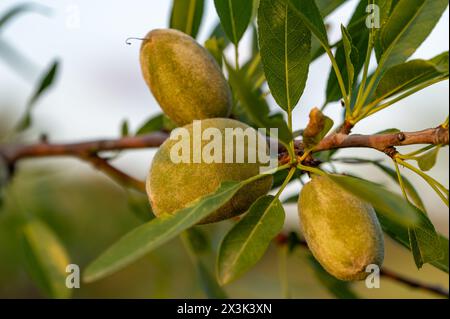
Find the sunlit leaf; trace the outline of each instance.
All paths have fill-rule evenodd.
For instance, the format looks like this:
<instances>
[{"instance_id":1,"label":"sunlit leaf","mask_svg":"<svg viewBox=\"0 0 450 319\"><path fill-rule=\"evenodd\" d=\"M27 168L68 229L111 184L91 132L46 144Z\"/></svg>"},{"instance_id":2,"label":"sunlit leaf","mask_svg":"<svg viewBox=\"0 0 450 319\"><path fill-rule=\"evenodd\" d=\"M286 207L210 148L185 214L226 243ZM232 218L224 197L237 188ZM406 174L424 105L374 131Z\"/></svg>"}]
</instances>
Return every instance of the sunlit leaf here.
<instances>
[{"instance_id":1,"label":"sunlit leaf","mask_svg":"<svg viewBox=\"0 0 450 319\"><path fill-rule=\"evenodd\" d=\"M416 207L410 204L400 196L389 191L383 187L374 183L353 177L338 175L329 175L332 180L348 191L359 197L363 200L371 204L380 214L384 214L387 218L407 227L412 227L419 221Z\"/></svg>"},{"instance_id":2,"label":"sunlit leaf","mask_svg":"<svg viewBox=\"0 0 450 319\"><path fill-rule=\"evenodd\" d=\"M195 38L197 35L202 21L204 9L204 0L173 0L173 4L170 22L170 28L176 29L181 31Z\"/></svg>"},{"instance_id":3,"label":"sunlit leaf","mask_svg":"<svg viewBox=\"0 0 450 319\"><path fill-rule=\"evenodd\" d=\"M217 270L218 274L219 282L223 285L227 284L241 276L258 262L264 254L273 238L280 232L283 226L285 215L283 207L280 201L276 198L272 196L264 196L257 200L251 207L248 212L227 234L220 245Z\"/></svg>"},{"instance_id":4,"label":"sunlit leaf","mask_svg":"<svg viewBox=\"0 0 450 319\"><path fill-rule=\"evenodd\" d=\"M432 169L436 164L440 149L440 146L436 146L436 147L417 158L417 162L419 166L419 168L423 171L428 171Z\"/></svg>"},{"instance_id":5,"label":"sunlit leaf","mask_svg":"<svg viewBox=\"0 0 450 319\"><path fill-rule=\"evenodd\" d=\"M70 298L71 294L71 289L66 288L66 276L67 278L66 268L70 263L69 257L64 247L60 241L50 228L45 224L37 220L31 220L26 223L22 229L24 241L24 246L29 269L31 275L36 281L39 286L49 297L56 298Z\"/></svg>"},{"instance_id":6,"label":"sunlit leaf","mask_svg":"<svg viewBox=\"0 0 450 319\"><path fill-rule=\"evenodd\" d=\"M209 39L205 42L205 47L211 54L215 59L217 63L221 66L223 65L223 53L226 47L225 41L224 38L218 38L214 37Z\"/></svg>"},{"instance_id":7,"label":"sunlit leaf","mask_svg":"<svg viewBox=\"0 0 450 319\"><path fill-rule=\"evenodd\" d=\"M297 104L304 90L308 75L309 69L311 45L311 33L305 23L298 17L284 0L261 0L258 13L259 41L262 61L267 81L272 95L278 104L286 111L291 112Z\"/></svg>"},{"instance_id":8,"label":"sunlit leaf","mask_svg":"<svg viewBox=\"0 0 450 319\"><path fill-rule=\"evenodd\" d=\"M16 128L17 131L22 131L28 128L31 124L31 114L33 106L34 106L39 98L48 90L49 90L54 83L58 71L59 65L59 61L54 61L51 65L49 69L45 71L43 76L39 82L37 88L27 104L25 114L23 115Z\"/></svg>"},{"instance_id":9,"label":"sunlit leaf","mask_svg":"<svg viewBox=\"0 0 450 319\"><path fill-rule=\"evenodd\" d=\"M83 277L86 282L92 282L105 277L126 266L135 261L157 247L172 239L185 230L191 227L210 214L218 209L231 199L238 190L245 185L243 182L225 182L215 192L200 199L189 206L176 212L175 214L157 218L143 225L138 227L123 237L87 267Z\"/></svg>"},{"instance_id":10,"label":"sunlit leaf","mask_svg":"<svg viewBox=\"0 0 450 319\"><path fill-rule=\"evenodd\" d=\"M380 41L382 54L379 62L385 70L395 65L405 62L417 49L432 31L446 9L448 5L448 0L399 0L387 22L381 30Z\"/></svg>"},{"instance_id":11,"label":"sunlit leaf","mask_svg":"<svg viewBox=\"0 0 450 319\"><path fill-rule=\"evenodd\" d=\"M230 40L236 45L239 43L247 28L250 22L252 16L253 10L253 1L231 0L214 0L216 10L220 18L221 23L224 30Z\"/></svg>"},{"instance_id":12,"label":"sunlit leaf","mask_svg":"<svg viewBox=\"0 0 450 319\"><path fill-rule=\"evenodd\" d=\"M403 183L406 191L409 197L416 206L420 209L425 212L425 207L423 202L419 194L411 182L406 178L402 176ZM389 167L377 162L371 162L383 171L388 175L397 183L399 183L397 172Z\"/></svg>"}]
</instances>

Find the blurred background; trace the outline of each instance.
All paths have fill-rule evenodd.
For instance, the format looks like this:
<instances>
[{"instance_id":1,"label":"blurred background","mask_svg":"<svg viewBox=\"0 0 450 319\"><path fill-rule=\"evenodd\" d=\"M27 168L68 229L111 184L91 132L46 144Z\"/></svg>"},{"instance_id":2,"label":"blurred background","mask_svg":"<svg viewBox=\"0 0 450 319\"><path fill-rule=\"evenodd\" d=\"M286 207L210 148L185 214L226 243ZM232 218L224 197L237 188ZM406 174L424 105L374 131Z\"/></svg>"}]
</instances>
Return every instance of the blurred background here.
<instances>
[{"instance_id":1,"label":"blurred background","mask_svg":"<svg viewBox=\"0 0 450 319\"><path fill-rule=\"evenodd\" d=\"M151 29L168 27L172 1L116 0L50 0L33 2L44 7L42 13L26 13L0 31L0 142L34 141L45 132L52 143L120 137L120 123L127 119L132 131L160 110L141 77L139 62L139 42L127 46L124 41L129 37L142 37ZM19 222L18 211L38 216L47 222L66 246L73 262L83 267L122 235L142 222L139 217L145 207L143 196L126 192L102 174L83 163L68 158L21 161L16 175L7 191L6 201L0 210L0 298L43 297L26 272L16 226ZM124 270L95 284L85 285L75 291L74 297L177 298L203 297L192 263L177 239ZM448 81L427 89L362 122L355 129L355 133L372 133L394 127L404 130L417 130L440 125L448 115ZM232 298L283 298L277 269L280 263L278 251L272 247L255 269L225 289ZM311 275L313 270L305 259L306 251L299 250L287 259L289 290L294 298L325 298L333 296ZM7 133L20 117L41 74L56 57L62 64L55 86L40 100L33 113L33 127L25 135L6 140ZM310 108L322 105L330 66L325 56L312 64L306 91L294 113L294 129L306 126ZM417 271L411 253L388 240L386 265L407 276L448 288L448 276L429 266ZM421 179L404 171L405 175L416 185L438 231L448 236L448 209ZM367 298L426 298L435 296L425 292L413 290L384 278L380 289L366 289L362 283L354 286L359 296ZM447 10L433 33L413 57L429 59L449 48L449 14ZM123 153L113 164L144 181L154 150ZM347 22L358 1L350 0L327 19L330 26L331 43L339 38L339 23ZM380 171L369 166L341 166L339 170L354 173L398 190ZM208 0L199 39L205 41L218 20L212 0ZM448 187L449 152L444 148L431 175ZM380 153L364 150L345 150L340 153L342 157L353 155L363 158L384 159ZM231 224L225 222L218 225L205 227L212 237L214 246ZM286 209L288 216L287 229L297 230L296 207L288 205ZM245 36L240 48L242 61L249 57L251 33ZM338 104L328 106L327 113L339 123L342 109ZM1 0L0 15L20 1ZM292 184L286 193L286 197L299 191L301 184Z\"/></svg>"}]
</instances>

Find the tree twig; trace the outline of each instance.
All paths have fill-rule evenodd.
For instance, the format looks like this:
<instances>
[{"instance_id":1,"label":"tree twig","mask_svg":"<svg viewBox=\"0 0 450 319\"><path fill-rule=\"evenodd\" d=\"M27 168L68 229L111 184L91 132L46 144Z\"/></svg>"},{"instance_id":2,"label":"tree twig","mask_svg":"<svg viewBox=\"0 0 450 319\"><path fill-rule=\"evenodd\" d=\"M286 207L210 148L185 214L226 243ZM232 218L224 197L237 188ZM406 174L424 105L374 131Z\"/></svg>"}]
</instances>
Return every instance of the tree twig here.
<instances>
[{"instance_id":1,"label":"tree twig","mask_svg":"<svg viewBox=\"0 0 450 319\"><path fill-rule=\"evenodd\" d=\"M449 145L449 129L441 126L438 127L415 132L404 132L388 134L364 135L355 134L350 135L339 133L333 134L321 141L314 150L314 152L318 152L327 150L345 148L371 148L386 153L392 148L396 146L402 146L418 144L445 145Z\"/></svg>"}]
</instances>

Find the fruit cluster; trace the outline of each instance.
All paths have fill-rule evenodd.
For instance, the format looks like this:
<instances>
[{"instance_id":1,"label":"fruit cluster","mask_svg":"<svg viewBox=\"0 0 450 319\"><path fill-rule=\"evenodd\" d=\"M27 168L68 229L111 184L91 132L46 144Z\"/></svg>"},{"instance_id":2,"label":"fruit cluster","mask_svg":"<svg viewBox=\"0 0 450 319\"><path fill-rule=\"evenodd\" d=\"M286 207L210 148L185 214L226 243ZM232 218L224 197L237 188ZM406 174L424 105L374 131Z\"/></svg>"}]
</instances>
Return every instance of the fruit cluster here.
<instances>
[{"instance_id":1,"label":"fruit cluster","mask_svg":"<svg viewBox=\"0 0 450 319\"><path fill-rule=\"evenodd\" d=\"M229 128L249 129L248 125L229 118L233 101L230 89L220 68L212 56L190 36L175 30L154 30L148 34L142 45L140 59L144 78L154 96L164 112L177 125L182 126L191 134L202 134L207 128L215 128L222 132ZM367 276L366 267L371 264L381 265L384 253L383 235L373 208L337 185L330 178L313 176L312 181L304 187L299 198L298 207L303 233L310 249L316 258L329 273L342 280L362 280ZM175 141L169 139L160 148L154 158L147 181L147 191L154 213L158 216L175 213L190 203L214 191L224 181L242 181L259 174L260 163L173 163L170 154ZM213 223L239 215L247 211L251 204L272 189L273 177L269 175L244 187L225 205L200 222ZM192 126L193 120L200 120L202 124L201 132L194 133ZM244 150L251 146L245 144Z\"/></svg>"}]
</instances>

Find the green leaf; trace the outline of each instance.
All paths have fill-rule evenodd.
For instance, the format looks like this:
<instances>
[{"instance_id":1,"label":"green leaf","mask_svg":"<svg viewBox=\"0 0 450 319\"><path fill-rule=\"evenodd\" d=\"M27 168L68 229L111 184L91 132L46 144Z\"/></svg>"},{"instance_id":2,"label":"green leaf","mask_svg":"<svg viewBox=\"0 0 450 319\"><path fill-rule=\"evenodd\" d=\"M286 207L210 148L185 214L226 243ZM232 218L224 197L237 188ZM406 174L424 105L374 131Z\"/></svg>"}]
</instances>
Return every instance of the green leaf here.
<instances>
[{"instance_id":1,"label":"green leaf","mask_svg":"<svg viewBox=\"0 0 450 319\"><path fill-rule=\"evenodd\" d=\"M403 183L405 187L405 189L408 195L414 204L421 210L425 212L426 211L425 206L419 194L411 182L406 178L402 176ZM378 162L373 162L374 166L375 165L389 176L397 183L399 184L399 182L396 170L393 169Z\"/></svg>"},{"instance_id":2,"label":"green leaf","mask_svg":"<svg viewBox=\"0 0 450 319\"><path fill-rule=\"evenodd\" d=\"M344 81L349 84L356 83L358 75L359 75L365 63L364 58L366 56L369 36L369 29L365 26L365 21L367 14L366 10L367 4L367 0L361 0L354 12L348 26L343 32L343 38L338 47L335 54L336 61L340 69ZM337 77L333 68L331 68L326 91L327 102L332 102L337 101L342 98L342 94ZM349 77L348 67L346 67L350 62L353 67L351 71L354 77Z\"/></svg>"},{"instance_id":3,"label":"green leaf","mask_svg":"<svg viewBox=\"0 0 450 319\"><path fill-rule=\"evenodd\" d=\"M29 12L37 12L43 14L48 14L48 8L43 6L32 3L23 3L18 5L17 5L8 10L5 14L0 17L0 31L10 22L21 14Z\"/></svg>"},{"instance_id":4,"label":"green leaf","mask_svg":"<svg viewBox=\"0 0 450 319\"><path fill-rule=\"evenodd\" d=\"M399 0L387 22L380 32L380 42L381 58L379 63L382 67L385 70L395 65L405 62L417 49L425 40L431 32L448 6L448 0Z\"/></svg>"},{"instance_id":5,"label":"green leaf","mask_svg":"<svg viewBox=\"0 0 450 319\"><path fill-rule=\"evenodd\" d=\"M343 42L343 46L345 54L346 67L348 82L348 88L347 92L351 92L353 88L353 84L355 79L355 72L354 61L357 61L358 55L354 53L357 52L357 48L353 46L352 39L347 29L341 24L341 30Z\"/></svg>"},{"instance_id":6,"label":"green leaf","mask_svg":"<svg viewBox=\"0 0 450 319\"><path fill-rule=\"evenodd\" d=\"M333 120L322 113L318 108L314 108L310 113L309 118L309 122L303 133L303 141L305 150L310 150L320 143L327 134L332 128L334 124Z\"/></svg>"},{"instance_id":7,"label":"green leaf","mask_svg":"<svg viewBox=\"0 0 450 319\"><path fill-rule=\"evenodd\" d=\"M333 276L328 273L315 259L311 254L308 258L309 263L313 267L314 271L316 277L323 286L326 287L329 292L335 297L341 299L359 299L355 292L353 292L350 286L350 283L345 281L341 281L337 279Z\"/></svg>"},{"instance_id":8,"label":"green leaf","mask_svg":"<svg viewBox=\"0 0 450 319\"><path fill-rule=\"evenodd\" d=\"M132 190L128 190L128 207L133 214L140 220L144 222L147 222L155 218L154 214L148 199L147 196L139 192Z\"/></svg>"},{"instance_id":9,"label":"green leaf","mask_svg":"<svg viewBox=\"0 0 450 319\"><path fill-rule=\"evenodd\" d=\"M432 169L436 164L437 163L437 159L441 146L437 146L431 150L420 156L416 159L420 169L423 171L428 171Z\"/></svg>"},{"instance_id":10,"label":"green leaf","mask_svg":"<svg viewBox=\"0 0 450 319\"><path fill-rule=\"evenodd\" d=\"M88 266L84 274L84 280L87 282L92 282L105 277L123 268L146 254L152 250L172 239L185 230L191 227L210 214L221 207L232 198L237 191L245 185L245 182L225 182L213 193L202 198L196 201L189 206L176 212L172 215L157 218L143 225L138 227L123 237Z\"/></svg>"},{"instance_id":11,"label":"green leaf","mask_svg":"<svg viewBox=\"0 0 450 319\"><path fill-rule=\"evenodd\" d=\"M424 263L429 263L442 270L448 273L448 239L436 233L434 226L426 215L419 210L416 210L417 217L419 221L416 226L412 228L406 227L396 221L389 218L385 214L377 213L380 223L384 231L392 238L406 248L412 251L417 268L421 268Z\"/></svg>"},{"instance_id":12,"label":"green leaf","mask_svg":"<svg viewBox=\"0 0 450 319\"><path fill-rule=\"evenodd\" d=\"M383 187L374 183L353 177L338 175L329 175L332 180L347 190L373 206L380 214L384 214L387 218L407 227L414 226L419 221L416 207L410 204L400 196L389 191Z\"/></svg>"},{"instance_id":13,"label":"green leaf","mask_svg":"<svg viewBox=\"0 0 450 319\"><path fill-rule=\"evenodd\" d=\"M252 15L253 11L253 1L231 0L214 0L216 10L220 18L221 23L224 30L230 40L236 45L238 45L248 26L251 20Z\"/></svg>"},{"instance_id":14,"label":"green leaf","mask_svg":"<svg viewBox=\"0 0 450 319\"><path fill-rule=\"evenodd\" d=\"M291 112L297 104L304 90L308 76L310 60L311 60L311 33L303 21L298 17L284 0L261 0L258 14L259 40L261 56L267 81L272 95L277 103L287 112Z\"/></svg>"},{"instance_id":15,"label":"green leaf","mask_svg":"<svg viewBox=\"0 0 450 319\"><path fill-rule=\"evenodd\" d=\"M37 101L53 84L55 80L58 71L59 65L59 61L54 61L51 65L49 69L45 71L44 75L39 82L39 85L30 99L27 105L25 113L19 122L16 128L17 131L22 131L28 128L31 124L31 112L33 107Z\"/></svg>"},{"instance_id":16,"label":"green leaf","mask_svg":"<svg viewBox=\"0 0 450 319\"><path fill-rule=\"evenodd\" d=\"M121 126L121 136L124 137L128 136L129 134L129 125L128 120L123 120Z\"/></svg>"},{"instance_id":17,"label":"green leaf","mask_svg":"<svg viewBox=\"0 0 450 319\"><path fill-rule=\"evenodd\" d=\"M202 21L204 9L204 0L174 0L172 10L170 22L170 28L179 30L195 38L197 35Z\"/></svg>"},{"instance_id":18,"label":"green leaf","mask_svg":"<svg viewBox=\"0 0 450 319\"><path fill-rule=\"evenodd\" d=\"M187 251L196 269L200 284L205 295L210 299L223 299L227 298L227 294L217 282L216 278L212 274L202 259L202 257L205 253L210 252L209 240L204 232L203 232L198 228L192 228L181 234L181 238L187 249Z\"/></svg>"},{"instance_id":19,"label":"green leaf","mask_svg":"<svg viewBox=\"0 0 450 319\"><path fill-rule=\"evenodd\" d=\"M66 288L66 276L67 278L66 268L70 263L68 255L65 249L57 237L47 225L37 220L30 220L22 228L24 242L24 246L28 264L31 275L36 281L40 288L49 296L53 298L70 298L71 294L71 289Z\"/></svg>"},{"instance_id":20,"label":"green leaf","mask_svg":"<svg viewBox=\"0 0 450 319\"><path fill-rule=\"evenodd\" d=\"M227 284L241 276L258 262L264 254L273 238L280 232L284 224L285 213L282 205L278 198L271 196L264 196L257 200L250 208L248 212L227 234L220 245L219 252L217 270L218 281L222 285Z\"/></svg>"},{"instance_id":21,"label":"green leaf","mask_svg":"<svg viewBox=\"0 0 450 319\"><path fill-rule=\"evenodd\" d=\"M449 64L449 53L445 52L430 60L414 60L401 64L395 66L386 71L386 72L381 79L374 93L373 100L386 99L415 87L416 86L428 81L440 78L449 74L448 68Z\"/></svg>"},{"instance_id":22,"label":"green leaf","mask_svg":"<svg viewBox=\"0 0 450 319\"><path fill-rule=\"evenodd\" d=\"M334 11L339 7L348 1L349 0L316 0L317 6L322 16L325 17L332 13Z\"/></svg>"},{"instance_id":23,"label":"green leaf","mask_svg":"<svg viewBox=\"0 0 450 319\"><path fill-rule=\"evenodd\" d=\"M137 130L136 135L141 135L148 134L153 132L160 131L164 129L164 115L162 114L158 114L147 121Z\"/></svg>"},{"instance_id":24,"label":"green leaf","mask_svg":"<svg viewBox=\"0 0 450 319\"><path fill-rule=\"evenodd\" d=\"M394 134L401 133L401 130L399 129L394 128L391 128L387 129L377 132L376 135L389 134Z\"/></svg>"},{"instance_id":25,"label":"green leaf","mask_svg":"<svg viewBox=\"0 0 450 319\"><path fill-rule=\"evenodd\" d=\"M323 47L329 48L329 44L327 32L322 15L314 0L282 0L289 4L291 8L306 25L319 41Z\"/></svg>"},{"instance_id":26,"label":"green leaf","mask_svg":"<svg viewBox=\"0 0 450 319\"><path fill-rule=\"evenodd\" d=\"M257 91L253 90L252 83L249 82L242 70L238 71L235 70L227 64L226 64L229 76L229 81L234 93L240 102L240 104L246 116L249 120L251 125L260 128L268 128L268 134L270 128L278 128L278 139L288 145L292 139L292 135L289 130L286 123L282 117L278 115L270 115L270 109L266 101L259 95Z\"/></svg>"},{"instance_id":27,"label":"green leaf","mask_svg":"<svg viewBox=\"0 0 450 319\"><path fill-rule=\"evenodd\" d=\"M155 116L154 116L149 119L137 130L136 135L142 135L151 133L159 131L164 131L169 132L176 128L177 126L175 123L164 114L159 114Z\"/></svg>"},{"instance_id":28,"label":"green leaf","mask_svg":"<svg viewBox=\"0 0 450 319\"><path fill-rule=\"evenodd\" d=\"M205 47L211 54L215 59L218 64L222 67L223 63L223 53L226 47L225 41L224 38L218 38L214 37L209 39L205 42Z\"/></svg>"}]
</instances>

